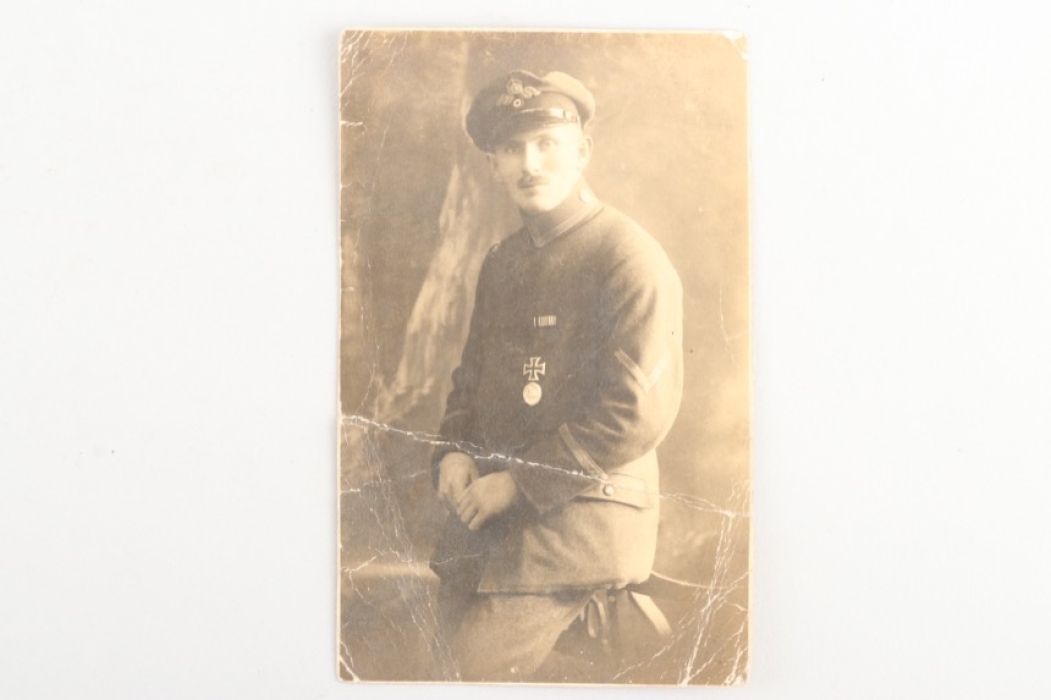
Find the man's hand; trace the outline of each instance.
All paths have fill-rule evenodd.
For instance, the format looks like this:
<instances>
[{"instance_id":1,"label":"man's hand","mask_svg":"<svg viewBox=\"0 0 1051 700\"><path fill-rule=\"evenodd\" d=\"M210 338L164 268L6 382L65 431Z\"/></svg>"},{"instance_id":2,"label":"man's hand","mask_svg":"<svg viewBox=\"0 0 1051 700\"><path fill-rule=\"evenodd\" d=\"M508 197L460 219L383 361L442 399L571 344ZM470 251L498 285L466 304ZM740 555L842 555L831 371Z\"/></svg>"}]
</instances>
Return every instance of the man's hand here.
<instances>
[{"instance_id":1,"label":"man's hand","mask_svg":"<svg viewBox=\"0 0 1051 700\"><path fill-rule=\"evenodd\" d=\"M458 504L464 492L470 484L479 478L477 467L472 457L466 454L458 452L450 452L443 457L439 464L439 475L438 492L440 497L451 511L456 512Z\"/></svg>"},{"instance_id":2,"label":"man's hand","mask_svg":"<svg viewBox=\"0 0 1051 700\"><path fill-rule=\"evenodd\" d=\"M464 491L457 504L457 514L461 521L472 531L478 530L494 517L506 511L521 498L521 493L508 471L499 471L477 479Z\"/></svg>"}]
</instances>

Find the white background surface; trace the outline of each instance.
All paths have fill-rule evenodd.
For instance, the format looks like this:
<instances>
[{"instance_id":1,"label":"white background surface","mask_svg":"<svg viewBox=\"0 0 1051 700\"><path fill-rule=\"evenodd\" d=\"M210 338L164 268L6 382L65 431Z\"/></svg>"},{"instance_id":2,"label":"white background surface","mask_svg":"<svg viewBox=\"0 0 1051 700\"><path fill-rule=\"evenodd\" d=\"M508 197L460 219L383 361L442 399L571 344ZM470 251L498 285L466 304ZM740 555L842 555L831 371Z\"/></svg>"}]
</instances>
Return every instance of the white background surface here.
<instances>
[{"instance_id":1,"label":"white background surface","mask_svg":"<svg viewBox=\"0 0 1051 700\"><path fill-rule=\"evenodd\" d=\"M1051 442L1051 198L1050 13L1041 3L978 4L783 2L688 4L646 2L595 11L564 3L329 3L299 2L3 3L0 18L0 694L4 698L223 698L490 697L492 688L348 686L334 680L334 462L337 302L337 41L342 27L445 26L737 29L749 35L754 204L755 558L752 674L748 687L704 692L710 698L1041 697L1051 692L1047 666ZM597 699L612 691L576 689L559 694ZM500 697L526 697L538 689L505 688Z\"/></svg>"}]
</instances>

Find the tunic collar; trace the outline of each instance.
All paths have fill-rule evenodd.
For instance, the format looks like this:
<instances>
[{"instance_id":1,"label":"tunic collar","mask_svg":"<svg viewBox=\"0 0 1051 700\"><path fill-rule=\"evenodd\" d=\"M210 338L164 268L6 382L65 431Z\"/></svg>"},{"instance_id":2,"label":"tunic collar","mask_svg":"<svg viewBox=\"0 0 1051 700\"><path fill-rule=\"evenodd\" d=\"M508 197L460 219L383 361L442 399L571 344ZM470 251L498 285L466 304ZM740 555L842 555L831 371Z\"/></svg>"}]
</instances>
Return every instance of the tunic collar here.
<instances>
[{"instance_id":1,"label":"tunic collar","mask_svg":"<svg viewBox=\"0 0 1051 700\"><path fill-rule=\"evenodd\" d=\"M538 248L543 246L582 222L602 206L582 177L578 182L567 198L552 210L534 215L522 214L524 224L534 245Z\"/></svg>"}]
</instances>

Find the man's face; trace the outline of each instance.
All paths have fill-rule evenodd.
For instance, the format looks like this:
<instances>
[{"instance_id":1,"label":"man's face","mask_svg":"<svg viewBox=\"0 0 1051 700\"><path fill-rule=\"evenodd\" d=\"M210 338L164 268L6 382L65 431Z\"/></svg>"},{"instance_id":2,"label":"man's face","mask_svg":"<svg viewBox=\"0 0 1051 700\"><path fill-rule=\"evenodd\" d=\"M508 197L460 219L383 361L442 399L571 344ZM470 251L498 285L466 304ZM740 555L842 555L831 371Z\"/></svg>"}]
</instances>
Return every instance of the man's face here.
<instances>
[{"instance_id":1,"label":"man's face","mask_svg":"<svg viewBox=\"0 0 1051 700\"><path fill-rule=\"evenodd\" d=\"M565 200L579 179L590 158L592 145L589 137L584 136L579 126L574 124L555 124L513 134L499 144L489 156L497 180L502 183L519 209L528 214L538 214L552 210Z\"/></svg>"}]
</instances>

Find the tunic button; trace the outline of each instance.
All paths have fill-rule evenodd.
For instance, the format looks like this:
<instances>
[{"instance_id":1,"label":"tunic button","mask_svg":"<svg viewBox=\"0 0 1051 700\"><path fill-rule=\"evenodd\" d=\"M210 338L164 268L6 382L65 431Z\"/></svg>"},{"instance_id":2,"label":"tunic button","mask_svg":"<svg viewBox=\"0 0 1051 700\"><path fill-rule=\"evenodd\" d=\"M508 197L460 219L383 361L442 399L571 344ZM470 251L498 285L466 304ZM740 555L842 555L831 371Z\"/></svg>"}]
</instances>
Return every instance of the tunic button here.
<instances>
[{"instance_id":1,"label":"tunic button","mask_svg":"<svg viewBox=\"0 0 1051 700\"><path fill-rule=\"evenodd\" d=\"M615 487L611 484L607 483L602 490L604 495L608 496L612 496L615 491Z\"/></svg>"}]
</instances>

